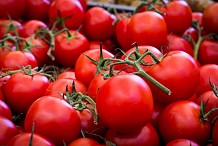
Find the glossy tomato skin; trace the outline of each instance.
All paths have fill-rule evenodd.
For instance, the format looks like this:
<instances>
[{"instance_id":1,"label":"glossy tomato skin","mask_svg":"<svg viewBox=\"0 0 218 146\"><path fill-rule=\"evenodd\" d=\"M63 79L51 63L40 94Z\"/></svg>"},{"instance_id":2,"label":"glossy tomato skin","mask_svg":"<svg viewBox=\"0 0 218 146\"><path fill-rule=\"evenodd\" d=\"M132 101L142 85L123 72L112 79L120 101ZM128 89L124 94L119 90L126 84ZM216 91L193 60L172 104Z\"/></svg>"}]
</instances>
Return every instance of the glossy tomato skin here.
<instances>
[{"instance_id":1,"label":"glossy tomato skin","mask_svg":"<svg viewBox=\"0 0 218 146\"><path fill-rule=\"evenodd\" d=\"M199 82L200 75L199 74L199 69L193 57L192 57L188 54L182 51L170 51L167 56L162 59L159 63L152 66L148 69L147 73L155 79L171 90L171 95L168 95L162 91L157 87L153 84L149 82L148 83L152 91L153 96L155 100L159 102L164 104L168 104L173 102L175 101L187 99L191 97L195 92L198 86Z\"/></svg>"},{"instance_id":2,"label":"glossy tomato skin","mask_svg":"<svg viewBox=\"0 0 218 146\"><path fill-rule=\"evenodd\" d=\"M115 15L114 15L110 13L106 10L98 6L95 6L86 11L85 17L84 19L83 26L85 34L89 39L89 40L100 41L104 41L109 39L114 36L115 36L115 25L113 25L113 21L114 22L116 18Z\"/></svg>"},{"instance_id":3,"label":"glossy tomato skin","mask_svg":"<svg viewBox=\"0 0 218 146\"><path fill-rule=\"evenodd\" d=\"M46 21L44 20L48 19L48 10L51 3L51 0L36 0L34 1L30 0L26 0L25 10L24 17L29 20L39 20Z\"/></svg>"},{"instance_id":4,"label":"glossy tomato skin","mask_svg":"<svg viewBox=\"0 0 218 146\"><path fill-rule=\"evenodd\" d=\"M38 64L34 56L31 52L25 51L9 51L9 52L2 54L0 60L0 69L4 69L2 68L13 70L20 69L20 67L24 66L31 65L32 68L34 68L38 66Z\"/></svg>"},{"instance_id":5,"label":"glossy tomato skin","mask_svg":"<svg viewBox=\"0 0 218 146\"><path fill-rule=\"evenodd\" d=\"M84 53L80 55L76 62L75 69L75 73L76 79L77 79L85 84L87 88L94 77L97 70L97 66L86 56L88 56L94 60L99 61L100 57L100 49L92 49L94 50L89 50L84 52ZM108 51L103 49L102 51L103 53L103 57L107 58L111 58L115 56L114 55Z\"/></svg>"},{"instance_id":6,"label":"glossy tomato skin","mask_svg":"<svg viewBox=\"0 0 218 146\"><path fill-rule=\"evenodd\" d=\"M13 19L17 19L21 18L22 14L23 15L25 8L26 1L24 0L11 0L3 1L5 0L1 1L0 2L0 10L1 8L0 18L8 19L9 17L7 16L9 16Z\"/></svg>"},{"instance_id":7,"label":"glossy tomato skin","mask_svg":"<svg viewBox=\"0 0 218 146\"><path fill-rule=\"evenodd\" d=\"M139 130L135 132L131 133L122 133L116 132L112 130L109 129L105 136L106 140L110 141L114 143L119 146L143 146L147 145L152 146L159 146L160 144L160 142L159 137L157 132L152 126L150 123L147 123L146 125Z\"/></svg>"},{"instance_id":8,"label":"glossy tomato skin","mask_svg":"<svg viewBox=\"0 0 218 146\"><path fill-rule=\"evenodd\" d=\"M41 97L44 93L47 87L49 86L50 82L48 78L44 76L39 74L35 74L31 76L29 75L27 75L23 72L19 72L13 75L12 75L5 85L3 89L3 94L4 92L6 102L13 111L17 113L26 113L31 104L37 99Z\"/></svg>"},{"instance_id":9,"label":"glossy tomato skin","mask_svg":"<svg viewBox=\"0 0 218 146\"><path fill-rule=\"evenodd\" d=\"M74 30L78 28L82 23L84 18L85 13L82 6L81 5L79 1L75 0L55 0L57 1L53 1L50 6L48 12L50 20L51 20L53 23L55 18L58 18L58 14L57 10L60 11L61 17L64 18L68 17L70 18L65 21L64 22L67 28Z\"/></svg>"},{"instance_id":10,"label":"glossy tomato skin","mask_svg":"<svg viewBox=\"0 0 218 146\"><path fill-rule=\"evenodd\" d=\"M29 109L26 115L24 127L27 132L30 132L32 128L33 123L35 123L35 127L34 132L39 134L49 139L56 145L62 145L63 141L67 144L79 137L81 128L81 122L79 117L74 108L64 100L63 99L55 98L51 96L44 96L34 102Z\"/></svg>"},{"instance_id":11,"label":"glossy tomato skin","mask_svg":"<svg viewBox=\"0 0 218 146\"><path fill-rule=\"evenodd\" d=\"M199 61L201 65L210 64L217 64L218 66L218 42L213 40L204 40L201 44L199 49L198 56L198 61Z\"/></svg>"},{"instance_id":12,"label":"glossy tomato skin","mask_svg":"<svg viewBox=\"0 0 218 146\"><path fill-rule=\"evenodd\" d=\"M12 113L9 107L4 101L0 100L0 116L5 117L10 120L12 120Z\"/></svg>"},{"instance_id":13,"label":"glossy tomato skin","mask_svg":"<svg viewBox=\"0 0 218 146\"><path fill-rule=\"evenodd\" d=\"M29 146L31 135L31 133L27 132L29 133L22 133L17 135L11 139L9 141L6 145L7 146ZM32 144L34 146L34 145L43 146L55 146L50 140L42 136L35 133L33 133L33 137Z\"/></svg>"},{"instance_id":14,"label":"glossy tomato skin","mask_svg":"<svg viewBox=\"0 0 218 146\"><path fill-rule=\"evenodd\" d=\"M1 134L0 139L0 145L4 145L7 144L8 141L12 138L18 134L19 134L19 130L16 127L14 123L10 120L4 117L1 117L0 115L0 136Z\"/></svg>"},{"instance_id":15,"label":"glossy tomato skin","mask_svg":"<svg viewBox=\"0 0 218 146\"><path fill-rule=\"evenodd\" d=\"M55 37L55 49L53 52L54 58L55 56L55 61L61 65L67 67L74 67L77 60L81 53L82 53L88 50L89 48L89 43L86 37L80 33L73 30L70 30L71 37L68 38L68 34L65 32L64 32L60 34Z\"/></svg>"},{"instance_id":16,"label":"glossy tomato skin","mask_svg":"<svg viewBox=\"0 0 218 146\"><path fill-rule=\"evenodd\" d=\"M193 141L194 141L200 145L205 145L209 137L210 133L210 124L207 122L202 122L200 119L200 106L193 102L185 100L180 100L182 101L177 101L170 104L163 110L160 116L159 123L159 128L160 136L162 137L163 141L167 143L173 140L178 139L189 139Z\"/></svg>"},{"instance_id":17,"label":"glossy tomato skin","mask_svg":"<svg viewBox=\"0 0 218 146\"><path fill-rule=\"evenodd\" d=\"M164 19L161 15L156 12L151 11L148 11L144 12L138 13L132 16L127 26L127 31L130 42L131 43L137 42L139 46L140 45L149 45L158 48L167 44L167 36L168 32L167 31L167 27Z\"/></svg>"},{"instance_id":18,"label":"glossy tomato skin","mask_svg":"<svg viewBox=\"0 0 218 146\"><path fill-rule=\"evenodd\" d=\"M90 138L79 138L71 142L68 146L97 146L99 143L96 141Z\"/></svg>"},{"instance_id":19,"label":"glossy tomato skin","mask_svg":"<svg viewBox=\"0 0 218 146\"><path fill-rule=\"evenodd\" d=\"M217 28L218 24L218 4L217 2L207 7L203 12L202 24L204 29L205 29L206 32L213 33L218 33L218 26Z\"/></svg>"},{"instance_id":20,"label":"glossy tomato skin","mask_svg":"<svg viewBox=\"0 0 218 146\"><path fill-rule=\"evenodd\" d=\"M150 88L144 80L138 76L129 74L120 75L111 77L107 81L100 89L97 95L96 100L96 104L97 110L99 117L106 126L115 131L124 133L125 132L132 132L137 130L143 127L148 121L151 117L153 110L153 99Z\"/></svg>"},{"instance_id":21,"label":"glossy tomato skin","mask_svg":"<svg viewBox=\"0 0 218 146\"><path fill-rule=\"evenodd\" d=\"M192 11L190 7L186 1L171 1L173 2L169 2L166 6L166 10L164 14L164 18L166 22L169 34L170 33L174 33L178 35L181 35L185 30L191 26L192 18Z\"/></svg>"},{"instance_id":22,"label":"glossy tomato skin","mask_svg":"<svg viewBox=\"0 0 218 146\"><path fill-rule=\"evenodd\" d=\"M217 146L218 144L218 120L216 120L213 127L212 132L212 142L213 146Z\"/></svg>"},{"instance_id":23,"label":"glossy tomato skin","mask_svg":"<svg viewBox=\"0 0 218 146\"><path fill-rule=\"evenodd\" d=\"M166 146L191 146L189 145L194 146L200 146L200 145L193 141L186 139L176 139L174 140L173 140L166 144Z\"/></svg>"},{"instance_id":24,"label":"glossy tomato skin","mask_svg":"<svg viewBox=\"0 0 218 146\"><path fill-rule=\"evenodd\" d=\"M211 90L211 85L210 87L209 81L215 85L218 85L218 65L214 64L207 64L205 65L204 65L199 68L200 74L200 82L196 91L197 96L199 96L205 92Z\"/></svg>"}]
</instances>

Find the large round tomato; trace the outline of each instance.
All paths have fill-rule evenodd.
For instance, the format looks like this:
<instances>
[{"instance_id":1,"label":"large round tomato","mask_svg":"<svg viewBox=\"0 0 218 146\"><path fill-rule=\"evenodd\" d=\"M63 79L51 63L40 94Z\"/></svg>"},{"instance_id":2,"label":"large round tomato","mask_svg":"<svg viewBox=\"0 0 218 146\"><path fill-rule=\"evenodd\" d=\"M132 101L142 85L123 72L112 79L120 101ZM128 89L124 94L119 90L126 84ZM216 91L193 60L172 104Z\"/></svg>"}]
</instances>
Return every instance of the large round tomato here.
<instances>
[{"instance_id":1,"label":"large round tomato","mask_svg":"<svg viewBox=\"0 0 218 146\"><path fill-rule=\"evenodd\" d=\"M186 99L190 98L195 92L199 83L199 69L193 57L192 57L188 54L182 51L171 51L158 63L152 66L148 69L147 73L155 79L171 90L171 95L168 95L162 91L153 84L149 82L148 82L150 86L155 100L162 103L168 104L175 101Z\"/></svg>"},{"instance_id":2,"label":"large round tomato","mask_svg":"<svg viewBox=\"0 0 218 146\"><path fill-rule=\"evenodd\" d=\"M27 75L23 72L18 72L10 77L6 84L3 87L3 94L4 92L6 102L13 111L17 113L26 113L31 104L37 99L41 97L44 93L47 87L49 86L50 82L48 78L43 75L37 73L33 75Z\"/></svg>"},{"instance_id":3,"label":"large round tomato","mask_svg":"<svg viewBox=\"0 0 218 146\"><path fill-rule=\"evenodd\" d=\"M63 141L67 144L79 137L81 128L81 122L79 117L77 113L73 107L64 100L63 99L55 98L51 96L44 96L35 101L31 106L28 111L26 115L24 128L27 132L31 132L31 130L34 123L35 127L33 132L39 134L48 138L49 139L57 145L63 145Z\"/></svg>"},{"instance_id":4,"label":"large round tomato","mask_svg":"<svg viewBox=\"0 0 218 146\"><path fill-rule=\"evenodd\" d=\"M160 116L159 123L159 129L160 135L164 142L168 143L169 142L176 139L188 139L193 141L199 144L200 145L205 145L209 137L210 133L210 123L201 121L200 116L200 106L193 102L185 100L183 100L181 101L174 102L168 105L162 112Z\"/></svg>"},{"instance_id":5,"label":"large round tomato","mask_svg":"<svg viewBox=\"0 0 218 146\"><path fill-rule=\"evenodd\" d=\"M99 117L106 126L115 131L120 132L130 132L135 131L142 128L150 119L153 111L153 101L152 94L148 85L143 79L136 75L126 74L110 77L105 84L100 88L96 98L96 104L97 110Z\"/></svg>"},{"instance_id":6,"label":"large round tomato","mask_svg":"<svg viewBox=\"0 0 218 146\"><path fill-rule=\"evenodd\" d=\"M159 48L162 46L165 46L167 43L167 36L168 32L167 31L167 27L164 19L161 15L156 12L151 11L148 11L144 12L138 13L132 16L128 24L127 25L127 31L130 42L131 43L137 42L139 46L140 45L150 45Z\"/></svg>"},{"instance_id":7,"label":"large round tomato","mask_svg":"<svg viewBox=\"0 0 218 146\"><path fill-rule=\"evenodd\" d=\"M12 113L9 107L4 101L0 100L0 116L5 117L10 120L12 120Z\"/></svg>"}]
</instances>

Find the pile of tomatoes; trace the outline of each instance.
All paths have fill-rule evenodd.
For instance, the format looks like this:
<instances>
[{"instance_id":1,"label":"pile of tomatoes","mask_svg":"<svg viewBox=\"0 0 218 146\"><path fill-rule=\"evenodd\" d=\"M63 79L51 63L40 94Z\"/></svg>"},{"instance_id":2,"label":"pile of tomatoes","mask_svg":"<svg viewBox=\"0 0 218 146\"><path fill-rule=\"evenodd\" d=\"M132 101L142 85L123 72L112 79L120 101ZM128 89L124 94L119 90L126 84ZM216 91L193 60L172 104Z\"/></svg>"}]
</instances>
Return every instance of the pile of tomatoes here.
<instances>
[{"instance_id":1,"label":"pile of tomatoes","mask_svg":"<svg viewBox=\"0 0 218 146\"><path fill-rule=\"evenodd\" d=\"M202 12L193 12L188 4L182 0L175 0L167 2L160 0L143 1L133 12L125 12L99 5L88 7L88 2L84 0L15 0L5 1L1 0L0 5L0 134L0 145L11 146L83 146L163 146L218 146L218 20L218 2L212 4Z\"/></svg>"}]
</instances>

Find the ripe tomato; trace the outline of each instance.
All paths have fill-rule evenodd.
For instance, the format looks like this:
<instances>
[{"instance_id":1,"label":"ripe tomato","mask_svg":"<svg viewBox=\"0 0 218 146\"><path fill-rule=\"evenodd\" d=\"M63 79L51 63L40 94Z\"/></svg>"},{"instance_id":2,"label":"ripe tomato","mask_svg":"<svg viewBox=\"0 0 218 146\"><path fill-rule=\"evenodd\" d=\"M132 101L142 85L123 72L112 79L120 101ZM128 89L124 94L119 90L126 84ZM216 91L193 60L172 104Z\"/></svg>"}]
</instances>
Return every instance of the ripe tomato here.
<instances>
[{"instance_id":1,"label":"ripe tomato","mask_svg":"<svg viewBox=\"0 0 218 146\"><path fill-rule=\"evenodd\" d=\"M3 94L4 92L6 102L13 111L17 113L26 113L31 104L37 99L41 97L44 93L47 87L49 86L50 82L48 78L43 75L39 74L28 75L23 72L20 72L13 74L8 80L6 84L4 85L3 90Z\"/></svg>"},{"instance_id":2,"label":"ripe tomato","mask_svg":"<svg viewBox=\"0 0 218 146\"><path fill-rule=\"evenodd\" d=\"M27 132L29 133L22 133L15 136L11 139L10 139L6 145L7 146L28 146L30 145L31 133ZM38 146L36 145L41 146L55 146L50 140L42 136L35 133L33 133L32 145L34 146L34 145Z\"/></svg>"},{"instance_id":3,"label":"ripe tomato","mask_svg":"<svg viewBox=\"0 0 218 146\"><path fill-rule=\"evenodd\" d=\"M144 127L137 131L132 133L121 133L114 131L113 131L109 129L107 133L106 134L105 139L108 141L114 142L117 146L159 146L160 144L160 142L159 137L157 132L152 126L150 123L147 123Z\"/></svg>"},{"instance_id":4,"label":"ripe tomato","mask_svg":"<svg viewBox=\"0 0 218 146\"><path fill-rule=\"evenodd\" d=\"M207 31L205 32L214 33L218 33L218 26L217 28L218 24L218 4L217 2L207 7L203 12L202 24L204 29Z\"/></svg>"},{"instance_id":5,"label":"ripe tomato","mask_svg":"<svg viewBox=\"0 0 218 146\"><path fill-rule=\"evenodd\" d=\"M16 33L12 30L11 26L12 28L14 24L14 26L16 31L17 31L18 35L22 35L23 31L23 27L21 23L19 21L13 20L10 22L10 20L6 19L2 19L4 20L0 20L0 39L3 39L3 36L8 33L9 33L14 36L15 34Z\"/></svg>"},{"instance_id":6,"label":"ripe tomato","mask_svg":"<svg viewBox=\"0 0 218 146\"><path fill-rule=\"evenodd\" d=\"M193 141L199 144L200 145L205 145L209 137L210 133L210 124L206 122L202 122L200 119L200 106L193 102L186 100L180 100L182 101L177 101L170 104L163 110L160 116L159 123L159 129L160 135L164 142L168 143L169 142L176 139L188 139Z\"/></svg>"},{"instance_id":7,"label":"ripe tomato","mask_svg":"<svg viewBox=\"0 0 218 146\"><path fill-rule=\"evenodd\" d=\"M90 83L94 77L97 70L97 66L86 56L88 56L94 60L99 61L100 57L100 49L92 49L94 50L89 50L80 55L76 62L75 69L75 73L76 79L77 79L82 82L88 87ZM103 57L107 58L111 58L115 56L111 53L103 49L102 51L103 55Z\"/></svg>"},{"instance_id":8,"label":"ripe tomato","mask_svg":"<svg viewBox=\"0 0 218 146\"><path fill-rule=\"evenodd\" d=\"M99 143L96 141L90 138L79 138L71 142L68 146L97 146Z\"/></svg>"},{"instance_id":9,"label":"ripe tomato","mask_svg":"<svg viewBox=\"0 0 218 146\"><path fill-rule=\"evenodd\" d=\"M155 100L162 103L167 104L171 103L175 101L187 99L191 97L195 92L198 86L199 82L199 78L200 78L198 65L196 63L193 57L192 57L188 54L182 51L172 51L160 61L161 62L152 66L148 69L147 73L155 79L171 90L172 94L168 95L162 91L153 84L149 82L148 83L151 88L153 96Z\"/></svg>"},{"instance_id":10,"label":"ripe tomato","mask_svg":"<svg viewBox=\"0 0 218 146\"><path fill-rule=\"evenodd\" d=\"M0 10L1 8L0 18L8 19L9 17L9 16L13 19L17 19L21 18L22 14L23 15L25 8L26 0L8 0L4 1L4 0L3 1L1 0L0 3Z\"/></svg>"},{"instance_id":11,"label":"ripe tomato","mask_svg":"<svg viewBox=\"0 0 218 146\"><path fill-rule=\"evenodd\" d=\"M76 79L75 76L75 72L70 70L66 71L65 71L60 74L59 74L57 78L60 79L64 79L62 78L69 79Z\"/></svg>"},{"instance_id":12,"label":"ripe tomato","mask_svg":"<svg viewBox=\"0 0 218 146\"><path fill-rule=\"evenodd\" d=\"M212 130L212 142L213 146L217 146L218 144L218 120L216 120L214 124L214 126Z\"/></svg>"},{"instance_id":13,"label":"ripe tomato","mask_svg":"<svg viewBox=\"0 0 218 146\"><path fill-rule=\"evenodd\" d=\"M97 110L99 117L106 126L115 131L120 132L132 132L142 128L150 120L153 110L153 100L151 92L149 87L143 79L136 75L125 74L123 75L114 76L108 79L104 85L100 88L96 98L96 104ZM141 112L145 110L147 112Z\"/></svg>"},{"instance_id":14,"label":"ripe tomato","mask_svg":"<svg viewBox=\"0 0 218 146\"><path fill-rule=\"evenodd\" d=\"M202 26L202 22L203 14L202 12L192 12L192 21L197 21L199 24L199 26Z\"/></svg>"},{"instance_id":15,"label":"ripe tomato","mask_svg":"<svg viewBox=\"0 0 218 146\"><path fill-rule=\"evenodd\" d=\"M203 93L207 91L211 90L211 85L210 87L209 81L215 85L217 86L218 84L218 65L214 64L207 64L205 65L204 65L199 68L200 74L200 82L196 91L197 96L199 96Z\"/></svg>"},{"instance_id":16,"label":"ripe tomato","mask_svg":"<svg viewBox=\"0 0 218 146\"><path fill-rule=\"evenodd\" d=\"M200 146L200 145L193 141L186 139L177 139L173 140L166 144L166 146Z\"/></svg>"},{"instance_id":17,"label":"ripe tomato","mask_svg":"<svg viewBox=\"0 0 218 146\"><path fill-rule=\"evenodd\" d=\"M19 134L19 130L16 127L12 121L4 117L1 117L0 115L0 130L1 128L0 133L0 145L6 145L8 141L16 135Z\"/></svg>"},{"instance_id":18,"label":"ripe tomato","mask_svg":"<svg viewBox=\"0 0 218 146\"><path fill-rule=\"evenodd\" d=\"M31 106L28 111L26 115L24 127L27 132L30 132L32 128L33 123L35 123L35 127L34 132L47 138L51 140L56 145L63 145L63 141L67 144L79 137L81 128L81 122L79 117L77 113L73 107L64 100L63 99L55 98L51 96L44 96L35 101Z\"/></svg>"},{"instance_id":19,"label":"ripe tomato","mask_svg":"<svg viewBox=\"0 0 218 146\"><path fill-rule=\"evenodd\" d=\"M55 38L55 48L53 52L54 58L55 56L55 61L61 65L67 67L72 67L75 65L76 61L81 53L85 52L85 51L89 50L89 43L86 37L80 33L73 30L69 31L69 32L71 36L67 36L69 35L65 32L58 34Z\"/></svg>"},{"instance_id":20,"label":"ripe tomato","mask_svg":"<svg viewBox=\"0 0 218 146\"><path fill-rule=\"evenodd\" d=\"M217 64L218 66L218 42L213 40L204 40L201 44L199 48L198 57L198 61L199 61L201 65L210 64Z\"/></svg>"},{"instance_id":21,"label":"ripe tomato","mask_svg":"<svg viewBox=\"0 0 218 146\"><path fill-rule=\"evenodd\" d=\"M60 17L58 16L58 12L59 10L62 18L66 18L68 17L70 18L64 21L64 22L67 28L74 30L78 28L82 23L84 19L85 12L79 1L75 0L57 0L53 1L49 8L48 12L50 20L53 22L54 22L54 19Z\"/></svg>"},{"instance_id":22,"label":"ripe tomato","mask_svg":"<svg viewBox=\"0 0 218 146\"><path fill-rule=\"evenodd\" d=\"M100 49L100 42L98 41L90 41L90 50L95 49ZM102 49L103 49L107 50L108 48L107 49L106 45L102 44Z\"/></svg>"},{"instance_id":23,"label":"ripe tomato","mask_svg":"<svg viewBox=\"0 0 218 146\"><path fill-rule=\"evenodd\" d=\"M144 12L138 13L132 16L128 24L127 25L127 33L131 43L137 42L139 46L142 45L148 45L153 46L157 48L161 48L159 47L164 46L167 44L167 27L164 19L161 15L156 12L148 11Z\"/></svg>"},{"instance_id":24,"label":"ripe tomato","mask_svg":"<svg viewBox=\"0 0 218 146\"><path fill-rule=\"evenodd\" d=\"M180 1L173 1L169 2L166 6L166 8L164 12L164 18L166 22L169 34L170 33L174 33L178 35L180 35L187 29L191 26L192 18L192 11L190 7L186 1L182 1L178 0Z\"/></svg>"},{"instance_id":25,"label":"ripe tomato","mask_svg":"<svg viewBox=\"0 0 218 146\"><path fill-rule=\"evenodd\" d=\"M115 25L113 25L113 21L114 22L116 18L115 15L114 15L110 13L106 10L98 6L95 6L86 11L84 20L83 25L83 27L85 34L89 39L89 40L100 41L104 41L109 39L115 35Z\"/></svg>"},{"instance_id":26,"label":"ripe tomato","mask_svg":"<svg viewBox=\"0 0 218 146\"><path fill-rule=\"evenodd\" d=\"M9 107L4 101L0 100L0 116L5 117L10 120L12 120L12 113Z\"/></svg>"}]
</instances>

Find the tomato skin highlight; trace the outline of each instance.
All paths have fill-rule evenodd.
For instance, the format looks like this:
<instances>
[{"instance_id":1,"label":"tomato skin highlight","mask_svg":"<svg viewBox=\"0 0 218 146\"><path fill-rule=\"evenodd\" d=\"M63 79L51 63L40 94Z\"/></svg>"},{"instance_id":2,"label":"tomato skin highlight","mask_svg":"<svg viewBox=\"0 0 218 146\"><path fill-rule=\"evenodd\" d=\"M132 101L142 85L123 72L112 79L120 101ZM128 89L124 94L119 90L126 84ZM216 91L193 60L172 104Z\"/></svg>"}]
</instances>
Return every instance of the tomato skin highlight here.
<instances>
[{"instance_id":1,"label":"tomato skin highlight","mask_svg":"<svg viewBox=\"0 0 218 146\"><path fill-rule=\"evenodd\" d=\"M108 79L104 85L100 89L97 95L96 100L96 104L97 110L99 117L106 126L115 131L123 133L126 132L132 132L137 130L141 128L150 120L153 110L153 100L150 88L147 84L143 79L136 75L125 74L125 75L114 76Z\"/></svg>"}]
</instances>

